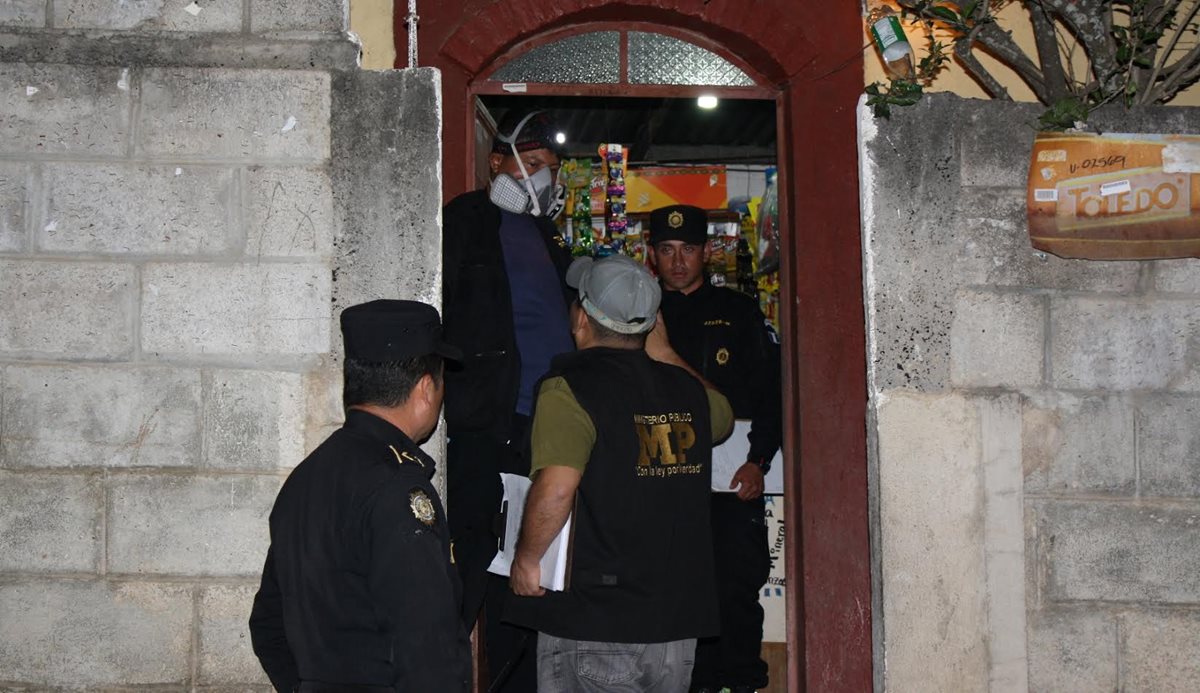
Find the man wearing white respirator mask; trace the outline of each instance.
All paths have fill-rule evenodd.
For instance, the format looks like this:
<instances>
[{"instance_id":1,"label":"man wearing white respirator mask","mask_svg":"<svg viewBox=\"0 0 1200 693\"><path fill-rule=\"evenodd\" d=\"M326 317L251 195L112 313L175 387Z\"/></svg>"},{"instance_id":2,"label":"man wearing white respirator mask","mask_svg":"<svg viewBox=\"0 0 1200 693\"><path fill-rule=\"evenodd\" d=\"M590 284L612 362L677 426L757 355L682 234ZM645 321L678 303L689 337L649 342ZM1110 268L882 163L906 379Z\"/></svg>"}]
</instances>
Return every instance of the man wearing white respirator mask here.
<instances>
[{"instance_id":1,"label":"man wearing white respirator mask","mask_svg":"<svg viewBox=\"0 0 1200 693\"><path fill-rule=\"evenodd\" d=\"M493 523L501 501L500 471L528 476L530 466L524 452L536 381L547 371L552 357L573 349L568 310L573 294L564 281L571 254L552 220L561 208L561 187L556 185L559 160L558 130L546 112L512 111L501 120L489 157L490 187L456 196L443 210L443 310L446 339L464 350L462 365L446 372L445 418L447 422L447 513L456 559L464 586L463 618L469 630L482 612L488 668L496 691L535 691L536 633L500 623L501 606L509 592L507 579L485 573L498 545Z\"/></svg>"}]
</instances>

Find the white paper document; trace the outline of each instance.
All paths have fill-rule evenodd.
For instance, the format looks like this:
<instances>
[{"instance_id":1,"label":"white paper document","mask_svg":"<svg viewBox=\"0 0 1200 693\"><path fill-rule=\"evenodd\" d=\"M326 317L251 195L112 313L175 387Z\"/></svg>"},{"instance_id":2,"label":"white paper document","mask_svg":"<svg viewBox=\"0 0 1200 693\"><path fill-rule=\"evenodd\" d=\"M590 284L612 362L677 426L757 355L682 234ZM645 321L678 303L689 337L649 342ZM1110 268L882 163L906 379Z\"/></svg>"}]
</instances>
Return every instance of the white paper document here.
<instances>
[{"instance_id":1,"label":"white paper document","mask_svg":"<svg viewBox=\"0 0 1200 693\"><path fill-rule=\"evenodd\" d=\"M749 458L749 447L748 434L752 423L748 420L736 420L733 432L723 443L713 448L712 459L712 490L719 492L737 492L729 488L733 475ZM783 494L782 455L777 451L771 463L771 468L764 480L765 485L764 494Z\"/></svg>"},{"instance_id":2,"label":"white paper document","mask_svg":"<svg viewBox=\"0 0 1200 693\"><path fill-rule=\"evenodd\" d=\"M504 516L504 532L498 551L488 568L491 573L509 577L522 521L526 498L532 483L527 477L505 473L500 473L504 492L501 510ZM564 591L568 580L572 517L568 516L563 528L544 554L541 563L541 586L549 590Z\"/></svg>"}]
</instances>

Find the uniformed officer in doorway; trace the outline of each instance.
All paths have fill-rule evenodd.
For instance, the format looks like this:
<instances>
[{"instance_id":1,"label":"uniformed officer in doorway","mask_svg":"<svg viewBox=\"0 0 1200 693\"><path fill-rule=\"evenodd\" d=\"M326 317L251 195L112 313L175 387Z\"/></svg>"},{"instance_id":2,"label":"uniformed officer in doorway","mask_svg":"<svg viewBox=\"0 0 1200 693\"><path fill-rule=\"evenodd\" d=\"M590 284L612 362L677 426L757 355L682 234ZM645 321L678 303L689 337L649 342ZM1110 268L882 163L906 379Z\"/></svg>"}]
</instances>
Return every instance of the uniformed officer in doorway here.
<instances>
[{"instance_id":1,"label":"uniformed officer in doorway","mask_svg":"<svg viewBox=\"0 0 1200 693\"><path fill-rule=\"evenodd\" d=\"M753 691L768 685L768 667L761 657L763 611L759 603L759 592L769 576L770 562L763 494L765 474L781 443L780 340L753 298L733 289L711 285L703 269L709 257L707 212L694 206L676 205L654 210L650 217L649 258L659 276L663 291L661 311L671 347L690 365L729 399L736 419L749 420L749 454L728 485L731 492L713 492L711 499L712 530L721 621L721 636L698 641L692 680L692 693L705 693L727 688L736 693Z\"/></svg>"},{"instance_id":2,"label":"uniformed officer in doorway","mask_svg":"<svg viewBox=\"0 0 1200 693\"><path fill-rule=\"evenodd\" d=\"M379 300L347 308L340 317L345 346L344 383L345 424L294 469L279 493L270 516L271 542L249 623L253 649L277 691L316 693L468 691L471 671L468 635L459 616L460 587L442 504L432 484L434 461L417 446L434 431L443 400L443 359L461 359L460 350L443 343L439 312L425 304L411 301Z\"/></svg>"}]
</instances>

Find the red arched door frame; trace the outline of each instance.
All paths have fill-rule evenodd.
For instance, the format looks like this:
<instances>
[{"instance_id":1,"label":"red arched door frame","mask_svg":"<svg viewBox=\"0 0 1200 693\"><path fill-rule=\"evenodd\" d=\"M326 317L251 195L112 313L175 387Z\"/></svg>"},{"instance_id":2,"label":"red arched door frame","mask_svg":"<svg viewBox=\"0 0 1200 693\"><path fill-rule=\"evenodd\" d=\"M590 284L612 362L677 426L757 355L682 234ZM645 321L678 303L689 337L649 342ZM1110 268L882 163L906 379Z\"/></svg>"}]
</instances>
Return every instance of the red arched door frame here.
<instances>
[{"instance_id":1,"label":"red arched door frame","mask_svg":"<svg viewBox=\"0 0 1200 693\"><path fill-rule=\"evenodd\" d=\"M866 455L866 376L859 212L856 105L863 86L861 53L864 37L858 3L821 3L820 8L787 0L759 0L750 8L740 0L626 0L619 2L564 0L548 3L506 0L443 0L421 8L418 63L441 68L443 83L443 189L446 200L471 188L470 144L473 139L473 83L511 52L527 49L531 43L579 25L608 22L666 33L688 32L745 70L760 84L774 85L778 107L781 202L791 240L782 263L782 328L791 354L784 363L786 454L798 462L786 476L788 543L788 691L870 691L872 687L872 608ZM395 24L398 57L407 55L403 3L398 3Z\"/></svg>"}]
</instances>

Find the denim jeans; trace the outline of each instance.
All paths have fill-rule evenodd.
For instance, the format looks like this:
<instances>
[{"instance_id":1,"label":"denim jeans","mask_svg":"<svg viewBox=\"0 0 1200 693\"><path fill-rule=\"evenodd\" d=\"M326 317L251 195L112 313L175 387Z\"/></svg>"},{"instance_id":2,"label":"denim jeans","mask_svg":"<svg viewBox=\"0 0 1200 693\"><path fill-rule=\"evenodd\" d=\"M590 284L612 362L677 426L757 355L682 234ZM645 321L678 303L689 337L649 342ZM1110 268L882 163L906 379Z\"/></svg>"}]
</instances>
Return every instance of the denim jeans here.
<instances>
[{"instance_id":1,"label":"denim jeans","mask_svg":"<svg viewBox=\"0 0 1200 693\"><path fill-rule=\"evenodd\" d=\"M572 640L540 633L537 647L538 693L681 693L687 691L694 663L695 639L646 644L610 643Z\"/></svg>"}]
</instances>

